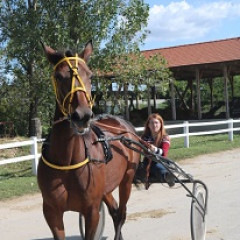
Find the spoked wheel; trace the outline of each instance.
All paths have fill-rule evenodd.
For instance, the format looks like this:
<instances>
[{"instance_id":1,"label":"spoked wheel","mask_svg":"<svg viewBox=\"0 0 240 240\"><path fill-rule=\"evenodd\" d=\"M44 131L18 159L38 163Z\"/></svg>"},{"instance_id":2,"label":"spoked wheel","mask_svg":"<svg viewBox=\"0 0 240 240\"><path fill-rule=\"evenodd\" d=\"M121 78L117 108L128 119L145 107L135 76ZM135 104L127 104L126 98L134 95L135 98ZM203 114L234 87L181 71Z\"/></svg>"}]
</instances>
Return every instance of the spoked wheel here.
<instances>
[{"instance_id":1,"label":"spoked wheel","mask_svg":"<svg viewBox=\"0 0 240 240\"><path fill-rule=\"evenodd\" d=\"M95 240L100 240L102 237L105 225L105 211L103 202L102 201L100 207L99 212L100 216L99 217L99 221L96 233L94 239ZM85 221L84 217L80 212L79 217L79 227L82 238L85 239Z\"/></svg>"},{"instance_id":2,"label":"spoked wheel","mask_svg":"<svg viewBox=\"0 0 240 240\"><path fill-rule=\"evenodd\" d=\"M193 197L191 207L191 232L192 240L205 240L206 230L206 221L205 217L206 213L206 208L205 203L206 199L205 190L202 185L196 185L194 184L193 190L193 194L196 198L195 200ZM196 200L197 198L197 202Z\"/></svg>"}]
</instances>

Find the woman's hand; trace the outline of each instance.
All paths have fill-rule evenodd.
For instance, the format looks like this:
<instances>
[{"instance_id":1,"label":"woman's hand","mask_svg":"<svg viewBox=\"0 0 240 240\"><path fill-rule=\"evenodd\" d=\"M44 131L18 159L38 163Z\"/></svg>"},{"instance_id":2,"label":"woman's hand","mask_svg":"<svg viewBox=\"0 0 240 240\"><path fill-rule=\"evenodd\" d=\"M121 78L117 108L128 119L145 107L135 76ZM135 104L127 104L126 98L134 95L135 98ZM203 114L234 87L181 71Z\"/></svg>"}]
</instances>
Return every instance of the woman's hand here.
<instances>
[{"instance_id":1,"label":"woman's hand","mask_svg":"<svg viewBox=\"0 0 240 240\"><path fill-rule=\"evenodd\" d=\"M150 150L156 154L158 154L162 155L163 151L161 148L157 148L156 146L151 144L150 146Z\"/></svg>"},{"instance_id":2,"label":"woman's hand","mask_svg":"<svg viewBox=\"0 0 240 240\"><path fill-rule=\"evenodd\" d=\"M150 150L155 153L157 152L158 148L155 146L151 144L150 146Z\"/></svg>"}]
</instances>

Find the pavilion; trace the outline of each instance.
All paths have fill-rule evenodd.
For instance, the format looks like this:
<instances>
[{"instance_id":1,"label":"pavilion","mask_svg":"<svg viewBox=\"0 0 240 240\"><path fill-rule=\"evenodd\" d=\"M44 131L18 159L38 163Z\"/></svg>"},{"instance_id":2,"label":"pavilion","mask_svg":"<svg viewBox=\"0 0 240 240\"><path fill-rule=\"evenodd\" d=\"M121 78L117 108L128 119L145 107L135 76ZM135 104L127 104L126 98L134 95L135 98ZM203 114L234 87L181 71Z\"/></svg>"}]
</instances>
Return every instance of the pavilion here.
<instances>
[{"instance_id":1,"label":"pavilion","mask_svg":"<svg viewBox=\"0 0 240 240\"><path fill-rule=\"evenodd\" d=\"M196 81L197 109L197 115L198 119L202 119L201 93L200 88L200 81L203 79L208 79L210 85L211 95L212 97L212 88L211 88L214 78L219 77L223 77L224 91L222 94L224 94L226 119L230 118L228 84L231 84L232 95L234 96L234 76L240 75L240 37L233 38L201 43L183 45L171 47L148 50L141 52L147 57L157 54L161 54L168 62L168 67L171 71L176 82L177 81L184 80L188 82L187 89L191 89L191 94L192 102L194 102L193 86L193 82ZM170 83L172 115L172 120L176 120L176 107L175 98L176 90L174 87L174 81ZM183 92L182 98L184 98L184 94Z\"/></svg>"}]
</instances>

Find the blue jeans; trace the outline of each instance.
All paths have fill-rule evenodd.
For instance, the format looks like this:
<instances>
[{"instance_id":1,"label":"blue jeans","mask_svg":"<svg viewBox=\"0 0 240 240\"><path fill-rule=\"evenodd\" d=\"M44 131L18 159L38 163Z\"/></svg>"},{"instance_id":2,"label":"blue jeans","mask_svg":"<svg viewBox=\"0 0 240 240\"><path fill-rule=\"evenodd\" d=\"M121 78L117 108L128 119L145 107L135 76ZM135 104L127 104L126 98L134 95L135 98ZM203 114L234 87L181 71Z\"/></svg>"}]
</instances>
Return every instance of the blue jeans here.
<instances>
[{"instance_id":1,"label":"blue jeans","mask_svg":"<svg viewBox=\"0 0 240 240\"><path fill-rule=\"evenodd\" d=\"M150 171L150 176L148 177L156 179L163 181L164 179L165 174L168 172L166 168L160 163L159 163L152 161ZM144 160L144 165L146 168L148 164L148 160Z\"/></svg>"},{"instance_id":2,"label":"blue jeans","mask_svg":"<svg viewBox=\"0 0 240 240\"><path fill-rule=\"evenodd\" d=\"M168 172L164 166L160 163L159 163L152 161L150 172L150 177L153 177L158 179L163 180L166 173Z\"/></svg>"}]
</instances>

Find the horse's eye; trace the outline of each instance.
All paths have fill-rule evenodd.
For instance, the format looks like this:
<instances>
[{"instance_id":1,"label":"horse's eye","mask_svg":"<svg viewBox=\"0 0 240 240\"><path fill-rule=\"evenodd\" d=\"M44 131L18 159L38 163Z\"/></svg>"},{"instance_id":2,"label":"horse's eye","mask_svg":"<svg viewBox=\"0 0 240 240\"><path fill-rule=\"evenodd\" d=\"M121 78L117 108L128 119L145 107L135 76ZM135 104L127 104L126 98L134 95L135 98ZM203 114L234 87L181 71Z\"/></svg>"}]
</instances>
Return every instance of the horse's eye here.
<instances>
[{"instance_id":1,"label":"horse's eye","mask_svg":"<svg viewBox=\"0 0 240 240\"><path fill-rule=\"evenodd\" d=\"M55 75L55 79L61 81L63 78L63 76L58 72L56 72Z\"/></svg>"}]
</instances>

